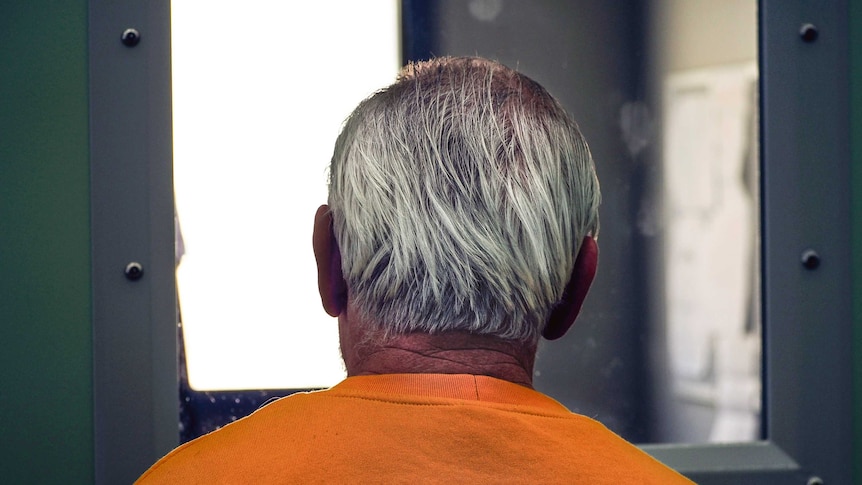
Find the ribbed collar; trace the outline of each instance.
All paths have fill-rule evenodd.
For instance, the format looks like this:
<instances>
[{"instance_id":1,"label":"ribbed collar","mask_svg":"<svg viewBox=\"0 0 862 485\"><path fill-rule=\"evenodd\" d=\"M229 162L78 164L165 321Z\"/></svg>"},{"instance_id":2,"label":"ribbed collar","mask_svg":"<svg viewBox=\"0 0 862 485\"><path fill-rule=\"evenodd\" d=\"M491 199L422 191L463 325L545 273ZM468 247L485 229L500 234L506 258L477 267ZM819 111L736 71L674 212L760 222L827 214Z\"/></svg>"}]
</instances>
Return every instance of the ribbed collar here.
<instances>
[{"instance_id":1,"label":"ribbed collar","mask_svg":"<svg viewBox=\"0 0 862 485\"><path fill-rule=\"evenodd\" d=\"M565 407L553 399L539 392L517 384L487 376L462 374L384 374L382 375L357 376L349 377L328 391L332 395L338 395L373 398L386 398L403 401L408 400L421 402L438 399L452 399L487 402L539 408L544 412L571 414Z\"/></svg>"}]
</instances>

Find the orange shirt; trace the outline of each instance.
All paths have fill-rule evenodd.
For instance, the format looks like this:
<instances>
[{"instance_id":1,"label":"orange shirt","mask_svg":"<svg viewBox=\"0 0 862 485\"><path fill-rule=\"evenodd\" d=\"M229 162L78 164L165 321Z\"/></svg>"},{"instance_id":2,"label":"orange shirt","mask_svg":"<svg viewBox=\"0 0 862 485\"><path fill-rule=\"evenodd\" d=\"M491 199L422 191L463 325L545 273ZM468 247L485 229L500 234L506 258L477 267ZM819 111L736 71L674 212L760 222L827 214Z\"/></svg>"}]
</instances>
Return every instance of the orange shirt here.
<instances>
[{"instance_id":1,"label":"orange shirt","mask_svg":"<svg viewBox=\"0 0 862 485\"><path fill-rule=\"evenodd\" d=\"M593 420L570 412L556 401L540 393L515 384L485 376L425 374L396 374L350 377L329 390L297 394L275 401L250 415L219 430L181 446L156 463L139 479L138 484L303 483L505 483L630 484L688 484L692 483Z\"/></svg>"}]
</instances>

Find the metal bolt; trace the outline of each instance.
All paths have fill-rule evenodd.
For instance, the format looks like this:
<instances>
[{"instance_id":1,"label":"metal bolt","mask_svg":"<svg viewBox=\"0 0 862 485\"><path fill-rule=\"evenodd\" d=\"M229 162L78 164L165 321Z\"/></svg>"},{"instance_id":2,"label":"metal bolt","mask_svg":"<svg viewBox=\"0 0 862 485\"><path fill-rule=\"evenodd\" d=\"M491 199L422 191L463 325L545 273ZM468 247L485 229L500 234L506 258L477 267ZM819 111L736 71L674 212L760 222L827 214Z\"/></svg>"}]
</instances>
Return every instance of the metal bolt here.
<instances>
[{"instance_id":1,"label":"metal bolt","mask_svg":"<svg viewBox=\"0 0 862 485\"><path fill-rule=\"evenodd\" d=\"M139 280L143 275L143 268L141 264L137 262L130 262L125 268L124 273L128 280L134 281Z\"/></svg>"},{"instance_id":2,"label":"metal bolt","mask_svg":"<svg viewBox=\"0 0 862 485\"><path fill-rule=\"evenodd\" d=\"M817 28L813 24L808 23L801 25L799 32L800 37L804 42L809 43L814 42L818 37L819 33Z\"/></svg>"},{"instance_id":3,"label":"metal bolt","mask_svg":"<svg viewBox=\"0 0 862 485\"><path fill-rule=\"evenodd\" d=\"M807 484L808 485L824 485L824 484L823 480L819 477L815 476L813 476L808 479Z\"/></svg>"},{"instance_id":4,"label":"metal bolt","mask_svg":"<svg viewBox=\"0 0 862 485\"><path fill-rule=\"evenodd\" d=\"M122 33L121 40L124 45L128 47L133 47L137 45L140 41L141 36L137 30L133 28L129 28Z\"/></svg>"},{"instance_id":5,"label":"metal bolt","mask_svg":"<svg viewBox=\"0 0 862 485\"><path fill-rule=\"evenodd\" d=\"M801 262L804 267L809 270L813 270L819 267L821 261L820 257L816 251L809 249L802 252L801 258Z\"/></svg>"}]
</instances>

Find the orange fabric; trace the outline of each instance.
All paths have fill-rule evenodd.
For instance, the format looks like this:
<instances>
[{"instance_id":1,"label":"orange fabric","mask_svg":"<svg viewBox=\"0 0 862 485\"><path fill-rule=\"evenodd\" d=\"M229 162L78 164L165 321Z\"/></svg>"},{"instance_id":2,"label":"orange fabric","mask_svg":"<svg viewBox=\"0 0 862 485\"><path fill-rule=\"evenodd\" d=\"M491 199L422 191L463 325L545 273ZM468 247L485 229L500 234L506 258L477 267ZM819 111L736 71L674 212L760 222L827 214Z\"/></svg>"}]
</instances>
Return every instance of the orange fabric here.
<instances>
[{"instance_id":1,"label":"orange fabric","mask_svg":"<svg viewBox=\"0 0 862 485\"><path fill-rule=\"evenodd\" d=\"M664 485L692 483L596 422L570 412L548 396L515 384L484 376L462 375L397 374L351 377L329 390L298 394L283 398L228 426L178 448L150 468L137 482L142 485L156 484L291 483L475 483L659 484Z\"/></svg>"}]
</instances>

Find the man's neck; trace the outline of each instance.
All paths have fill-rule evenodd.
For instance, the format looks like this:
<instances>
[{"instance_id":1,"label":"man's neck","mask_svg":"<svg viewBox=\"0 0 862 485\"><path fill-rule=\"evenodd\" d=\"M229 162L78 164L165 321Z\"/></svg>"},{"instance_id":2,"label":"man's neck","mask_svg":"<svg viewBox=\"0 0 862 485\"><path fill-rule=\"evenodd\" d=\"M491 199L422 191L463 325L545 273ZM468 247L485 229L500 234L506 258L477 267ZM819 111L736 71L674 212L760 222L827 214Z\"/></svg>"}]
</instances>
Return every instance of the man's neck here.
<instances>
[{"instance_id":1,"label":"man's neck","mask_svg":"<svg viewBox=\"0 0 862 485\"><path fill-rule=\"evenodd\" d=\"M348 368L348 375L365 375L403 373L467 374L491 376L532 388L532 373L536 349L534 344L505 340L490 336L477 335L461 332L451 332L435 335L416 333L391 337L381 342L371 339L356 349L358 358Z\"/></svg>"}]
</instances>

